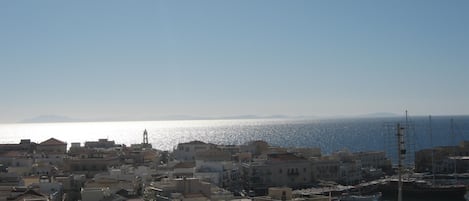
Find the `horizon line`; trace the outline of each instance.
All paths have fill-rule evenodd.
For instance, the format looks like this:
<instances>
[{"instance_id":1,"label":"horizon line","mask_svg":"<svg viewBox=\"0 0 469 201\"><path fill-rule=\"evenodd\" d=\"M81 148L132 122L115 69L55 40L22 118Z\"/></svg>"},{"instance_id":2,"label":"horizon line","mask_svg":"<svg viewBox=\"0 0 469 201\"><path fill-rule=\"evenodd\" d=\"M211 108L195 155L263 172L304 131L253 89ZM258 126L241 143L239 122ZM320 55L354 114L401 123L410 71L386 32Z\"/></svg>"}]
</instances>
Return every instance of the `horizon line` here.
<instances>
[{"instance_id":1,"label":"horizon line","mask_svg":"<svg viewBox=\"0 0 469 201\"><path fill-rule=\"evenodd\" d=\"M155 117L131 118L101 118L97 119L83 118L72 118L67 116L55 115L40 115L35 117L14 122L0 122L0 124L11 124L56 123L82 123L105 122L124 122L147 121L178 121L209 120L228 120L271 119L316 119L314 120L323 119L330 119L353 118L392 118L405 117L405 114L400 115L395 113L379 112L377 113L373 113L354 115L242 115L220 116L207 116L185 115L170 115ZM448 117L469 116L469 114L448 114L426 115L408 115L411 117L425 117L429 116L436 117Z\"/></svg>"}]
</instances>

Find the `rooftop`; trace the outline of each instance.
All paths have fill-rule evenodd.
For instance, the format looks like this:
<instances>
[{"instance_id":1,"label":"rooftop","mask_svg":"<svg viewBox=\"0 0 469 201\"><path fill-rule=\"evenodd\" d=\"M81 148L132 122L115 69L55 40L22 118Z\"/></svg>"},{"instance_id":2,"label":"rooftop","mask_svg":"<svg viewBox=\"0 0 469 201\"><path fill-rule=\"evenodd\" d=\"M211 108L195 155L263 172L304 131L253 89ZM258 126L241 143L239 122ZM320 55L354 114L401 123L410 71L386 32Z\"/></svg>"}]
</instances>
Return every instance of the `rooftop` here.
<instances>
[{"instance_id":1,"label":"rooftop","mask_svg":"<svg viewBox=\"0 0 469 201\"><path fill-rule=\"evenodd\" d=\"M64 142L54 138L51 138L47 140L40 143L40 145L66 145L68 144Z\"/></svg>"},{"instance_id":2,"label":"rooftop","mask_svg":"<svg viewBox=\"0 0 469 201\"><path fill-rule=\"evenodd\" d=\"M272 161L291 161L306 160L305 158L296 156L292 153L275 153L273 154L268 154L268 159Z\"/></svg>"},{"instance_id":3,"label":"rooftop","mask_svg":"<svg viewBox=\"0 0 469 201\"><path fill-rule=\"evenodd\" d=\"M195 140L196 141L191 141L186 143L182 143L180 144L193 145L205 145L206 143L201 141Z\"/></svg>"},{"instance_id":4,"label":"rooftop","mask_svg":"<svg viewBox=\"0 0 469 201\"><path fill-rule=\"evenodd\" d=\"M195 167L195 163L193 162L181 162L177 164L173 167L176 168L193 168Z\"/></svg>"}]
</instances>

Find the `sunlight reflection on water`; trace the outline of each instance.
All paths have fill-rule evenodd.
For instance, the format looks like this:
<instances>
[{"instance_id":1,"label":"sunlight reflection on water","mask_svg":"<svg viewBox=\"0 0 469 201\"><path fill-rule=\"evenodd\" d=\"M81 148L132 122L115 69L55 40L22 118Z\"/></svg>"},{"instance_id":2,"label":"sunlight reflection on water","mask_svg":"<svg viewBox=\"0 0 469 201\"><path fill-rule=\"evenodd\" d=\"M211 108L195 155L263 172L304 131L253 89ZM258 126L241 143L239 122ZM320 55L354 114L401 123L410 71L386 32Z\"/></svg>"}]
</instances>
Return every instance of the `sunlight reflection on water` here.
<instances>
[{"instance_id":1,"label":"sunlight reflection on water","mask_svg":"<svg viewBox=\"0 0 469 201\"><path fill-rule=\"evenodd\" d=\"M323 153L328 153L346 148L352 151L375 150L384 150L384 140L392 137L386 137L383 131L383 122L395 121L395 119L359 119L325 120L308 120L256 119L254 120L197 120L175 121L150 121L116 122L63 123L17 124L0 124L0 143L17 143L22 139L30 139L34 142L40 142L52 137L69 143L76 142L94 141L105 138L112 140L119 144L130 144L141 143L143 130L148 129L149 139L155 149L172 150L178 143L199 140L219 144L241 144L253 140L264 140L273 145L292 147L320 147ZM435 120L434 132L436 145L445 145L450 144L446 135L449 127L445 118L440 121ZM423 118L416 128L419 140L418 148L429 147L428 141L422 139L426 138L426 123ZM455 140L467 139L465 135L469 129L469 117L459 120L458 128L463 134Z\"/></svg>"}]
</instances>

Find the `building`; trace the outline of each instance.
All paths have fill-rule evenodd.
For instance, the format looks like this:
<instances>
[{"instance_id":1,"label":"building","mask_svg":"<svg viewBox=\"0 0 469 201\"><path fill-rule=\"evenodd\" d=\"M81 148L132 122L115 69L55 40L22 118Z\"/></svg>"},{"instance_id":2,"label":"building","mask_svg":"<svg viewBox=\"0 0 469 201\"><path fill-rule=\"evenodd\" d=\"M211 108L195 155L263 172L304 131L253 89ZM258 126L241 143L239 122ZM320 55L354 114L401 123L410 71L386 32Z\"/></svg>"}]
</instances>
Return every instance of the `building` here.
<instances>
[{"instance_id":1,"label":"building","mask_svg":"<svg viewBox=\"0 0 469 201\"><path fill-rule=\"evenodd\" d=\"M165 201L170 200L193 201L220 201L233 200L234 198L232 193L224 189L214 186L207 182L205 182L195 178L180 178L178 179L169 180L165 180L158 182L152 182L145 190L144 196L144 200L148 200Z\"/></svg>"},{"instance_id":2,"label":"building","mask_svg":"<svg viewBox=\"0 0 469 201\"><path fill-rule=\"evenodd\" d=\"M236 174L234 170L238 170L234 166L233 162L231 160L231 153L218 150L209 150L204 152L200 152L196 154L196 162L195 160L196 167L194 177L199 178L203 180L224 188L230 187L232 184L232 174Z\"/></svg>"},{"instance_id":3,"label":"building","mask_svg":"<svg viewBox=\"0 0 469 201\"><path fill-rule=\"evenodd\" d=\"M201 141L190 141L192 142L184 143L180 143L177 145L177 149L173 151L173 156L175 160L182 161L195 161L195 157L197 152L207 151L216 147L215 145L206 143Z\"/></svg>"},{"instance_id":4,"label":"building","mask_svg":"<svg viewBox=\"0 0 469 201\"><path fill-rule=\"evenodd\" d=\"M199 179L193 178L178 178L180 179L166 180L159 182L152 182L150 186L146 188L145 198L151 200L172 200L176 199L185 200L191 200L187 198L198 198L198 200L210 200L211 196L211 184L207 182L200 181Z\"/></svg>"},{"instance_id":5,"label":"building","mask_svg":"<svg viewBox=\"0 0 469 201\"><path fill-rule=\"evenodd\" d=\"M109 168L109 172L95 174L93 179L84 184L85 188L108 188L112 194L118 194L124 197L129 198L135 198L141 196L143 180L141 175L145 175L144 170L146 168L140 168L136 169L130 166L122 166L119 168Z\"/></svg>"},{"instance_id":6,"label":"building","mask_svg":"<svg viewBox=\"0 0 469 201\"><path fill-rule=\"evenodd\" d=\"M116 166L120 164L119 162L119 158L115 157L111 157L109 158L73 158L65 159L64 162L64 171L68 173L77 174L83 174L87 176L89 178L93 177L96 173L102 172L106 172L109 166Z\"/></svg>"},{"instance_id":7,"label":"building","mask_svg":"<svg viewBox=\"0 0 469 201\"><path fill-rule=\"evenodd\" d=\"M172 178L186 178L193 177L195 172L195 162L182 162L178 163L173 166L171 174L169 176Z\"/></svg>"},{"instance_id":8,"label":"building","mask_svg":"<svg viewBox=\"0 0 469 201\"><path fill-rule=\"evenodd\" d=\"M337 182L344 185L353 185L358 184L362 180L361 165L360 161L358 160L354 160L352 161L345 161L340 163L339 170L339 178Z\"/></svg>"},{"instance_id":9,"label":"building","mask_svg":"<svg viewBox=\"0 0 469 201\"><path fill-rule=\"evenodd\" d=\"M110 193L112 192L108 189L110 188L82 188L81 193L81 197L83 201L123 201L128 200L116 194Z\"/></svg>"},{"instance_id":10,"label":"building","mask_svg":"<svg viewBox=\"0 0 469 201\"><path fill-rule=\"evenodd\" d=\"M276 153L274 154L268 154L266 160L259 160L252 162L242 164L241 176L243 179L243 185L246 190L252 190L261 195L266 194L268 187L283 186L294 188L300 188L312 186L312 174L310 162L306 159L295 155L292 153Z\"/></svg>"},{"instance_id":11,"label":"building","mask_svg":"<svg viewBox=\"0 0 469 201\"><path fill-rule=\"evenodd\" d=\"M107 139L98 139L98 141L86 141L84 145L84 147L89 148L101 148L105 149L115 147L120 147L120 145L116 145L114 140L110 141Z\"/></svg>"},{"instance_id":12,"label":"building","mask_svg":"<svg viewBox=\"0 0 469 201\"><path fill-rule=\"evenodd\" d=\"M291 188L283 187L272 187L268 189L268 196L276 200L291 200L292 198L292 190Z\"/></svg>"},{"instance_id":13,"label":"building","mask_svg":"<svg viewBox=\"0 0 469 201\"><path fill-rule=\"evenodd\" d=\"M11 195L7 198L7 200L18 201L52 201L47 197L49 196L40 193L32 189L22 188L15 188L11 191Z\"/></svg>"},{"instance_id":14,"label":"building","mask_svg":"<svg viewBox=\"0 0 469 201\"><path fill-rule=\"evenodd\" d=\"M252 200L255 201L279 201L283 200L288 201L318 201L329 201L330 199L329 197L325 196L315 195L305 196L301 196L294 194L293 193L291 188L285 187L271 187L269 188L268 189L268 195L266 196L261 196L253 197Z\"/></svg>"},{"instance_id":15,"label":"building","mask_svg":"<svg viewBox=\"0 0 469 201\"><path fill-rule=\"evenodd\" d=\"M288 149L288 152L295 153L298 155L308 159L313 158L321 157L321 149L319 148L292 148Z\"/></svg>"},{"instance_id":16,"label":"building","mask_svg":"<svg viewBox=\"0 0 469 201\"><path fill-rule=\"evenodd\" d=\"M262 154L265 154L269 152L270 145L266 142L261 140L257 140L255 141L251 141L242 146L241 147L241 151L244 152L249 152L254 156L258 156Z\"/></svg>"},{"instance_id":17,"label":"building","mask_svg":"<svg viewBox=\"0 0 469 201\"><path fill-rule=\"evenodd\" d=\"M444 174L447 173L455 173L453 172L462 173L469 172L469 169L467 165L467 157L469 157L469 141L463 141L457 146L442 146L428 149L424 149L416 152L415 157L415 168L416 172L431 172Z\"/></svg>"},{"instance_id":18,"label":"building","mask_svg":"<svg viewBox=\"0 0 469 201\"><path fill-rule=\"evenodd\" d=\"M23 186L24 184L24 180L18 174L14 173L0 173L0 186L8 186L12 187L13 186Z\"/></svg>"},{"instance_id":19,"label":"building","mask_svg":"<svg viewBox=\"0 0 469 201\"><path fill-rule=\"evenodd\" d=\"M338 181L339 179L339 174L340 162L337 158L329 156L325 156L321 157L312 159L312 168L314 181L315 180L334 181Z\"/></svg>"},{"instance_id":20,"label":"building","mask_svg":"<svg viewBox=\"0 0 469 201\"><path fill-rule=\"evenodd\" d=\"M85 175L75 175L71 174L73 175L63 176L55 176L54 179L58 182L62 184L63 192L64 193L63 198L64 201L72 201L81 200L81 188L84 187L84 182L85 184L86 179Z\"/></svg>"},{"instance_id":21,"label":"building","mask_svg":"<svg viewBox=\"0 0 469 201\"><path fill-rule=\"evenodd\" d=\"M0 154L0 163L4 168L3 172L15 173L22 176L26 176L32 173L34 159L30 156L32 155L25 152L19 151L7 151L9 152L4 152Z\"/></svg>"},{"instance_id":22,"label":"building","mask_svg":"<svg viewBox=\"0 0 469 201\"><path fill-rule=\"evenodd\" d=\"M63 189L62 184L59 182L55 181L50 177L45 176L41 176L37 181L29 185L28 188L33 189L37 192L38 192L49 197L51 201L62 201Z\"/></svg>"},{"instance_id":23,"label":"building","mask_svg":"<svg viewBox=\"0 0 469 201\"><path fill-rule=\"evenodd\" d=\"M42 153L46 154L55 155L66 154L67 150L67 143L61 141L54 138L51 138L38 144L36 150L37 153Z\"/></svg>"},{"instance_id":24,"label":"building","mask_svg":"<svg viewBox=\"0 0 469 201\"><path fill-rule=\"evenodd\" d=\"M0 144L0 153L11 151L16 151L28 153L33 153L34 150L36 150L36 143L33 143L29 140L31 139L21 139L19 144Z\"/></svg>"},{"instance_id":25,"label":"building","mask_svg":"<svg viewBox=\"0 0 469 201\"><path fill-rule=\"evenodd\" d=\"M358 184L362 179L362 166L361 162L356 154L352 153L348 150L345 150L347 149L336 152L334 152L331 156L336 158L340 161L339 172L339 177L337 181L339 183L345 185L351 185Z\"/></svg>"},{"instance_id":26,"label":"building","mask_svg":"<svg viewBox=\"0 0 469 201\"><path fill-rule=\"evenodd\" d=\"M360 161L362 168L371 168L380 169L384 172L391 173L392 171L392 164L391 160L387 158L385 152L377 151L370 151L366 152L360 152L354 153L355 158Z\"/></svg>"}]
</instances>

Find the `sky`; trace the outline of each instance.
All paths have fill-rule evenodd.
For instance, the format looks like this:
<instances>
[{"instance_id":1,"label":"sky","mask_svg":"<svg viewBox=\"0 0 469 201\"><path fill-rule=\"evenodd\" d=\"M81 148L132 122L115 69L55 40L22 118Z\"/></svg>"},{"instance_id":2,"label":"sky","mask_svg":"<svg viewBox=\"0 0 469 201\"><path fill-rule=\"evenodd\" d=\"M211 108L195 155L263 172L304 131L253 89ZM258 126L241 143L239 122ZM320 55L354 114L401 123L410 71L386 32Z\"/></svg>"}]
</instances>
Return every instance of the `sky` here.
<instances>
[{"instance_id":1,"label":"sky","mask_svg":"<svg viewBox=\"0 0 469 201\"><path fill-rule=\"evenodd\" d=\"M279 1L275 0L199 1L119 1L92 1L36 1L17 0L13 1L0 1L0 122L14 122L37 116L50 114L89 119L105 118L141 119L173 115L187 115L211 117L241 115L263 115L318 116L355 115L379 112L389 112L401 114L406 110L415 115L450 115L469 114L469 1L461 0L444 1L438 0L388 1L375 0L341 1Z\"/></svg>"}]
</instances>

